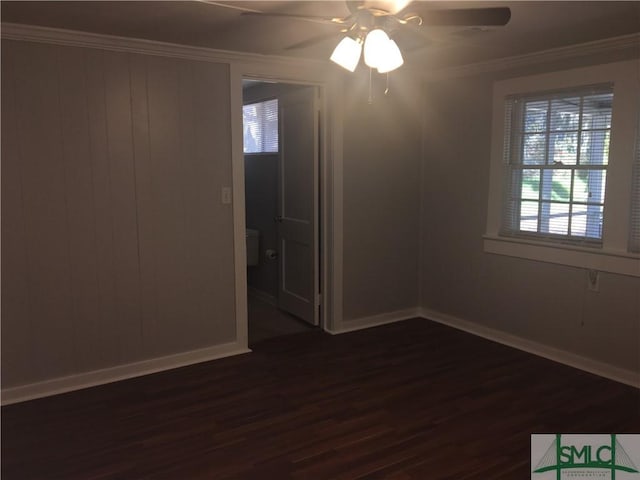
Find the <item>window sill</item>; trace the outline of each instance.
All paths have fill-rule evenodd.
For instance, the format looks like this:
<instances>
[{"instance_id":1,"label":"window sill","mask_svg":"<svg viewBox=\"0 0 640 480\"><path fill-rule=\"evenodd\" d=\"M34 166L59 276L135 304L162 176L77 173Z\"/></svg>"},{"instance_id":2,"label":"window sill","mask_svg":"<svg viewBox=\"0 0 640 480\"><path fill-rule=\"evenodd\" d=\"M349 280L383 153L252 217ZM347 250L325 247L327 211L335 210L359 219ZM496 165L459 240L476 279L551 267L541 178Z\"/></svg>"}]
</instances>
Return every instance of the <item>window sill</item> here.
<instances>
[{"instance_id":1,"label":"window sill","mask_svg":"<svg viewBox=\"0 0 640 480\"><path fill-rule=\"evenodd\" d=\"M489 235L484 235L484 251L489 253L522 258L544 262L638 277L640 277L640 255L622 251L615 251L599 248L591 248L560 244L553 244L527 239Z\"/></svg>"}]
</instances>

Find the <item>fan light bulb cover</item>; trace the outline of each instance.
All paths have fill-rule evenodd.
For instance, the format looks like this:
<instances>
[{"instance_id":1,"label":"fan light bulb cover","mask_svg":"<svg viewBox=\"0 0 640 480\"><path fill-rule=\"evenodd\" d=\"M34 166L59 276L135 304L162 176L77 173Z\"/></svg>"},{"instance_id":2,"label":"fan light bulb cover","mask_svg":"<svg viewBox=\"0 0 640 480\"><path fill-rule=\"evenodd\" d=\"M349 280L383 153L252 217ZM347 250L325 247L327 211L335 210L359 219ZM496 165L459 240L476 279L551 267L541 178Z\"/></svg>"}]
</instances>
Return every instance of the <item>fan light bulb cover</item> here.
<instances>
[{"instance_id":1,"label":"fan light bulb cover","mask_svg":"<svg viewBox=\"0 0 640 480\"><path fill-rule=\"evenodd\" d=\"M394 15L403 10L410 4L412 0L395 0L393 3L393 8L391 9L391 13L394 14Z\"/></svg>"},{"instance_id":2,"label":"fan light bulb cover","mask_svg":"<svg viewBox=\"0 0 640 480\"><path fill-rule=\"evenodd\" d=\"M386 46L390 40L387 34L381 29L375 29L369 32L365 40L364 49L364 59L366 65L372 68L377 68L383 60L383 53L387 47Z\"/></svg>"},{"instance_id":3,"label":"fan light bulb cover","mask_svg":"<svg viewBox=\"0 0 640 480\"><path fill-rule=\"evenodd\" d=\"M401 52L395 41L390 39L384 46L380 54L380 59L378 63L377 69L379 73L386 73L394 70L400 67L404 62Z\"/></svg>"},{"instance_id":4,"label":"fan light bulb cover","mask_svg":"<svg viewBox=\"0 0 640 480\"><path fill-rule=\"evenodd\" d=\"M349 37L344 37L335 48L330 58L330 60L351 72L354 72L360 59L362 48L362 42Z\"/></svg>"}]
</instances>

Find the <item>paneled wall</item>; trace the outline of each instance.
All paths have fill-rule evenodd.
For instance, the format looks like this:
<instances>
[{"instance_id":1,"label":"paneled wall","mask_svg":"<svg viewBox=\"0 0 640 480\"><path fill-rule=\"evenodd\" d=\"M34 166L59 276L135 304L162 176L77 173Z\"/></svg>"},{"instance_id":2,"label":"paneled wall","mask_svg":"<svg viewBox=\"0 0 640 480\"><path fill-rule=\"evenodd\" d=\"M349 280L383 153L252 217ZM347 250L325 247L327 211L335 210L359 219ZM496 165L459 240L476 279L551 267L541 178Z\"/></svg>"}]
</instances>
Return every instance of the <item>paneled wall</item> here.
<instances>
[{"instance_id":1,"label":"paneled wall","mask_svg":"<svg viewBox=\"0 0 640 480\"><path fill-rule=\"evenodd\" d=\"M227 65L79 48L10 41L2 41L2 382L4 388L235 341L234 297L233 222L231 206L220 204L220 188L231 184L229 73Z\"/></svg>"}]
</instances>

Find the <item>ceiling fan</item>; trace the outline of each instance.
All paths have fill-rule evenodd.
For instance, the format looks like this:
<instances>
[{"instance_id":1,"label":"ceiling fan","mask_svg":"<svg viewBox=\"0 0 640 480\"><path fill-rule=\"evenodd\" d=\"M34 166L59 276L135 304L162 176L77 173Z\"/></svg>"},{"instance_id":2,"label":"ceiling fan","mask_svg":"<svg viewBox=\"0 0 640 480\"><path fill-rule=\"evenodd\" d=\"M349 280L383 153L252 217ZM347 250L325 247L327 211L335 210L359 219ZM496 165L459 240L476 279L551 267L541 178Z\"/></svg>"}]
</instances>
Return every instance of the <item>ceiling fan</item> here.
<instances>
[{"instance_id":1,"label":"ceiling fan","mask_svg":"<svg viewBox=\"0 0 640 480\"><path fill-rule=\"evenodd\" d=\"M387 73L401 66L404 62L399 48L393 38L397 32L404 30L426 37L425 27L445 26L464 27L490 27L507 25L512 14L508 7L495 7L452 9L432 9L425 11L420 15L405 11L412 0L346 0L349 14L343 17L319 16L257 11L252 9L240 8L242 16L276 17L338 26L344 36L331 55L331 60L351 72L355 71L363 51L365 64L381 73ZM289 48L299 48L325 39L335 34L316 37L299 43ZM219 5L229 5L214 2Z\"/></svg>"}]
</instances>

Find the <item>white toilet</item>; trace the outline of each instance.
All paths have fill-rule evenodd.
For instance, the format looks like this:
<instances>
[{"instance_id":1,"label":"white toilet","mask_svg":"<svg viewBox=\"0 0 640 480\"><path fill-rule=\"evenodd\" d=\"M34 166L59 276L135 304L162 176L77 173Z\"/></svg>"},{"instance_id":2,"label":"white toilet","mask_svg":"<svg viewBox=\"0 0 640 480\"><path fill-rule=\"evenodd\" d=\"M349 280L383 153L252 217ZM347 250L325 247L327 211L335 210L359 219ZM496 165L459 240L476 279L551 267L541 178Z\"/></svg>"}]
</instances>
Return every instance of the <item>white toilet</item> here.
<instances>
[{"instance_id":1,"label":"white toilet","mask_svg":"<svg viewBox=\"0 0 640 480\"><path fill-rule=\"evenodd\" d=\"M257 230L246 228L246 246L247 262L247 266L257 266L259 262L259 231Z\"/></svg>"}]
</instances>

